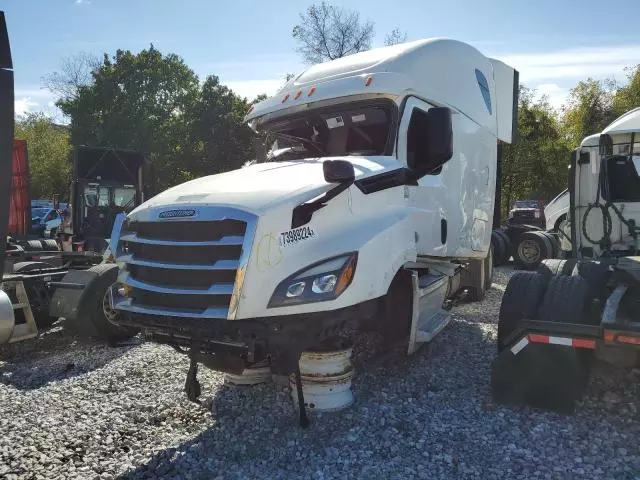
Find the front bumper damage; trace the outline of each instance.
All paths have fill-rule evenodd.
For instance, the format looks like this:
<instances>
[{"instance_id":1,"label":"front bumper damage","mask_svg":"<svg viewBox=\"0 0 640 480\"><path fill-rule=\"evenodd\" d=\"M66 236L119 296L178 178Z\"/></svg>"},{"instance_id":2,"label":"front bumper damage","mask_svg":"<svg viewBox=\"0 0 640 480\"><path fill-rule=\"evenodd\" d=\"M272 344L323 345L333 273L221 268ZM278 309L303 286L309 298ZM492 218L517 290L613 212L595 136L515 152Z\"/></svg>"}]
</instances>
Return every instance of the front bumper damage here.
<instances>
[{"instance_id":1,"label":"front bumper damage","mask_svg":"<svg viewBox=\"0 0 640 480\"><path fill-rule=\"evenodd\" d=\"M239 374L249 365L269 361L274 374L288 375L295 369L301 352L305 351L356 327L363 320L373 318L380 309L379 300L375 299L352 306L335 310L293 315L276 316L228 321L224 319L196 318L122 312L118 321L120 325L141 328L149 340L168 345L180 350L185 348L199 352L202 363L220 372ZM112 306L124 300L115 284L110 291L110 299Z\"/></svg>"}]
</instances>

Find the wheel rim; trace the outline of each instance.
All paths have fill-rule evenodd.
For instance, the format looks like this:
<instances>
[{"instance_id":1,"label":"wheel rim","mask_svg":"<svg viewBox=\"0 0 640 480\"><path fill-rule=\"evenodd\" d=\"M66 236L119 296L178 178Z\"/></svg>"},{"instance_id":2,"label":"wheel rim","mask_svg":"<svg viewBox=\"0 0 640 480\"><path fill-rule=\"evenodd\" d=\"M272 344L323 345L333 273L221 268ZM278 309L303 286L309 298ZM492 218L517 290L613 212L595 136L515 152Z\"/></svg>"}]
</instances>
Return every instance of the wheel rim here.
<instances>
[{"instance_id":1,"label":"wheel rim","mask_svg":"<svg viewBox=\"0 0 640 480\"><path fill-rule=\"evenodd\" d=\"M114 320L117 316L117 312L111 306L109 300L109 290L108 288L103 297L102 303L102 307L103 313L106 319L110 321Z\"/></svg>"},{"instance_id":2,"label":"wheel rim","mask_svg":"<svg viewBox=\"0 0 640 480\"><path fill-rule=\"evenodd\" d=\"M537 242L530 239L528 239L521 242L518 246L518 256L528 264L532 264L540 260L541 254L540 248Z\"/></svg>"}]
</instances>

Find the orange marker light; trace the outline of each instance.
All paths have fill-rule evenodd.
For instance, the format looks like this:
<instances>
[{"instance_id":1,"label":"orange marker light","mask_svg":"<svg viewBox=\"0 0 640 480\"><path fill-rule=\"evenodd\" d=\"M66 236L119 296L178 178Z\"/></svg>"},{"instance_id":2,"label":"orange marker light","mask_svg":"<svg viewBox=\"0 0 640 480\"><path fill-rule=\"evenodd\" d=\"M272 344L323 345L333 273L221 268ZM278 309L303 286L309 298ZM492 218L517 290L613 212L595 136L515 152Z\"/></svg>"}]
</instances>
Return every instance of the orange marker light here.
<instances>
[{"instance_id":1,"label":"orange marker light","mask_svg":"<svg viewBox=\"0 0 640 480\"><path fill-rule=\"evenodd\" d=\"M302 95L302 91L300 89L296 94L294 98L296 100Z\"/></svg>"},{"instance_id":2,"label":"orange marker light","mask_svg":"<svg viewBox=\"0 0 640 480\"><path fill-rule=\"evenodd\" d=\"M290 95L287 93L283 98L281 102L282 103L286 102L288 99Z\"/></svg>"},{"instance_id":3,"label":"orange marker light","mask_svg":"<svg viewBox=\"0 0 640 480\"><path fill-rule=\"evenodd\" d=\"M314 95L312 94L315 93L316 89L316 88L317 87L311 87L308 92L308 96Z\"/></svg>"},{"instance_id":4,"label":"orange marker light","mask_svg":"<svg viewBox=\"0 0 640 480\"><path fill-rule=\"evenodd\" d=\"M372 82L373 80L373 77L368 77L365 82L365 86L369 87Z\"/></svg>"}]
</instances>

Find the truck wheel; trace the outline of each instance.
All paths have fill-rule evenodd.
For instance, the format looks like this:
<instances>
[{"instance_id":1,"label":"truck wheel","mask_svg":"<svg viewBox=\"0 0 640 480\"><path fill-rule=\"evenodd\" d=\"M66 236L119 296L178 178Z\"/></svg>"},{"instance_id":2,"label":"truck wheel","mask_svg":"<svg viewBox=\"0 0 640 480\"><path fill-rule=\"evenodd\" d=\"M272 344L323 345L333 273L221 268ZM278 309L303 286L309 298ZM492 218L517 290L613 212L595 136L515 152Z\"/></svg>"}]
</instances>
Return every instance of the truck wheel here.
<instances>
[{"instance_id":1,"label":"truck wheel","mask_svg":"<svg viewBox=\"0 0 640 480\"><path fill-rule=\"evenodd\" d=\"M513 244L509 236L501 229L496 229L494 231L499 239L501 239L501 243L503 244L503 250L500 257L499 262L495 263L496 265L500 264L504 264L508 262L512 255Z\"/></svg>"},{"instance_id":2,"label":"truck wheel","mask_svg":"<svg viewBox=\"0 0 640 480\"><path fill-rule=\"evenodd\" d=\"M96 273L96 277L86 285L86 291L78 308L78 313L76 317L70 324L71 328L81 334L112 342L122 341L132 337L139 333L139 328L121 327L111 322L119 314L110 308L108 300L108 288L116 282L118 274L118 265L105 263L94 266L87 270Z\"/></svg>"},{"instance_id":3,"label":"truck wheel","mask_svg":"<svg viewBox=\"0 0 640 480\"><path fill-rule=\"evenodd\" d=\"M498 234L496 230L493 230L491 236L491 244L494 250L493 255L493 259L494 265L500 265L504 263L506 255L506 244L502 236Z\"/></svg>"},{"instance_id":4,"label":"truck wheel","mask_svg":"<svg viewBox=\"0 0 640 480\"><path fill-rule=\"evenodd\" d=\"M543 235L549 239L552 249L551 257L548 257L553 259L558 258L560 251L560 243L556 236L548 232L541 232Z\"/></svg>"},{"instance_id":5,"label":"truck wheel","mask_svg":"<svg viewBox=\"0 0 640 480\"><path fill-rule=\"evenodd\" d=\"M60 251L60 248L58 244L55 240L51 239L40 240L42 247L45 251Z\"/></svg>"},{"instance_id":6,"label":"truck wheel","mask_svg":"<svg viewBox=\"0 0 640 480\"><path fill-rule=\"evenodd\" d=\"M608 281L612 273L609 269L609 264L598 261L585 261L576 263L571 274L574 277L581 277L587 282L587 296L589 299L600 298L604 287Z\"/></svg>"},{"instance_id":7,"label":"truck wheel","mask_svg":"<svg viewBox=\"0 0 640 480\"><path fill-rule=\"evenodd\" d=\"M38 240L28 240L26 243L25 250L28 251L41 251L42 249L42 243Z\"/></svg>"},{"instance_id":8,"label":"truck wheel","mask_svg":"<svg viewBox=\"0 0 640 480\"><path fill-rule=\"evenodd\" d=\"M584 279L574 276L559 275L551 278L542 304L539 311L540 320L552 322L560 322L578 324L584 324L585 316L585 308L587 301L587 283Z\"/></svg>"},{"instance_id":9,"label":"truck wheel","mask_svg":"<svg viewBox=\"0 0 640 480\"><path fill-rule=\"evenodd\" d=\"M493 245L490 245L488 254L484 262L484 267L485 279L484 286L486 292L491 288L492 284L493 275L494 269L494 252Z\"/></svg>"},{"instance_id":10,"label":"truck wheel","mask_svg":"<svg viewBox=\"0 0 640 480\"><path fill-rule=\"evenodd\" d=\"M541 263L537 269L537 272L542 274L551 276L556 275L571 275L573 271L576 264L575 259L569 259L565 260L557 259L544 259Z\"/></svg>"},{"instance_id":11,"label":"truck wheel","mask_svg":"<svg viewBox=\"0 0 640 480\"><path fill-rule=\"evenodd\" d=\"M552 256L553 248L549 239L540 232L536 231L523 232L518 241L514 254L514 258L517 264L522 268L528 270L533 270L537 268L543 260Z\"/></svg>"},{"instance_id":12,"label":"truck wheel","mask_svg":"<svg viewBox=\"0 0 640 480\"><path fill-rule=\"evenodd\" d=\"M540 302L544 295L548 284L548 278L535 272L517 272L512 275L505 290L502 300L499 313L498 330L498 353L508 346L504 343L514 331L519 321L523 319L536 319L538 315L538 309Z\"/></svg>"},{"instance_id":13,"label":"truck wheel","mask_svg":"<svg viewBox=\"0 0 640 480\"><path fill-rule=\"evenodd\" d=\"M383 337L391 342L402 339L410 333L412 317L413 299L411 272L404 270L400 270L396 275L393 280L384 299L384 308L382 314L378 318L376 328L382 335Z\"/></svg>"},{"instance_id":14,"label":"truck wheel","mask_svg":"<svg viewBox=\"0 0 640 480\"><path fill-rule=\"evenodd\" d=\"M33 316L36 324L39 329L43 329L51 326L58 319L49 315L50 296L48 291L43 282L25 282L24 284L28 299L31 306ZM51 265L44 262L32 261L27 261L23 262L19 262L13 265L13 273L23 273L43 268L51 268Z\"/></svg>"}]
</instances>

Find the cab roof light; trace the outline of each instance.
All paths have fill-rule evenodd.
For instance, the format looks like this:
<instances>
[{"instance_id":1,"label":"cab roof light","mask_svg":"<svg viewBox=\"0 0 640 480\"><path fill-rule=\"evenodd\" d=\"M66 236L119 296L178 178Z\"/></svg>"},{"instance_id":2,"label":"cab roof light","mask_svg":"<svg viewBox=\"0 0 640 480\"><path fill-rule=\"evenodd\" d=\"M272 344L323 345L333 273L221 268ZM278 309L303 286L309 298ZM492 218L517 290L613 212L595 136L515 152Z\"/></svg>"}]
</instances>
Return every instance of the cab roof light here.
<instances>
[{"instance_id":1,"label":"cab roof light","mask_svg":"<svg viewBox=\"0 0 640 480\"><path fill-rule=\"evenodd\" d=\"M296 101L302 94L302 90L299 90L296 94L294 98Z\"/></svg>"},{"instance_id":2,"label":"cab roof light","mask_svg":"<svg viewBox=\"0 0 640 480\"><path fill-rule=\"evenodd\" d=\"M370 86L373 80L373 78L374 77L370 76L368 77L367 77L365 81L365 85L366 87Z\"/></svg>"},{"instance_id":3,"label":"cab roof light","mask_svg":"<svg viewBox=\"0 0 640 480\"><path fill-rule=\"evenodd\" d=\"M289 98L290 94L288 92L283 98L281 102L282 103L286 102Z\"/></svg>"},{"instance_id":4,"label":"cab roof light","mask_svg":"<svg viewBox=\"0 0 640 480\"><path fill-rule=\"evenodd\" d=\"M308 96L310 96L314 94L316 90L316 87L311 87L308 92Z\"/></svg>"}]
</instances>

